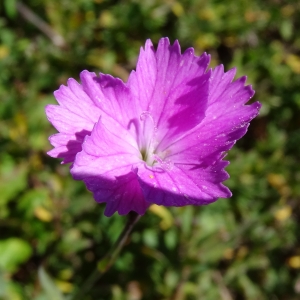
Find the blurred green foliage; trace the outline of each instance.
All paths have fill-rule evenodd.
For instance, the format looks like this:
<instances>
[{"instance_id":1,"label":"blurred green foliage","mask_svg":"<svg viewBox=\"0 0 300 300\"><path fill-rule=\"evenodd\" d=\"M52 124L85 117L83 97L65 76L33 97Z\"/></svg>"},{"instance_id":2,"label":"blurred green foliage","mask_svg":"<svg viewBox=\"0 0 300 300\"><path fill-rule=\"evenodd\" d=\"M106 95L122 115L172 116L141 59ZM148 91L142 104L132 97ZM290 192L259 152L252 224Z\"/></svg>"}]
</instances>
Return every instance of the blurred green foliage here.
<instances>
[{"instance_id":1,"label":"blurred green foliage","mask_svg":"<svg viewBox=\"0 0 300 300\"><path fill-rule=\"evenodd\" d=\"M300 299L300 293L300 205L300 171L299 167L300 123L300 5L299 1L285 0L248 1L244 0L187 0L181 1L167 0L110 0L24 0L25 6L15 0L2 0L0 4L0 248L0 300L54 300L65 299L81 287L83 282L96 267L99 260L113 244L125 223L125 218L117 215L107 218L103 216L103 205L97 205L82 183L73 181L66 166L46 156L46 151L51 148L47 139L54 131L45 117L44 105L56 102L51 93L70 77L78 78L83 69L108 73L126 80L129 70L134 69L139 49L149 37L156 43L162 35L179 40L183 49L193 46L198 55L207 50L212 56L212 66L223 63L227 69L237 66L239 76L247 74L256 91L256 98L264 104L259 118L253 121L247 134L228 155L231 162L228 168L231 178L226 182L233 192L233 198L226 200L220 200L206 207L192 207L174 208L152 207L137 225L128 243L114 266L86 295L84 299L138 300L143 299L224 299Z\"/></svg>"}]
</instances>

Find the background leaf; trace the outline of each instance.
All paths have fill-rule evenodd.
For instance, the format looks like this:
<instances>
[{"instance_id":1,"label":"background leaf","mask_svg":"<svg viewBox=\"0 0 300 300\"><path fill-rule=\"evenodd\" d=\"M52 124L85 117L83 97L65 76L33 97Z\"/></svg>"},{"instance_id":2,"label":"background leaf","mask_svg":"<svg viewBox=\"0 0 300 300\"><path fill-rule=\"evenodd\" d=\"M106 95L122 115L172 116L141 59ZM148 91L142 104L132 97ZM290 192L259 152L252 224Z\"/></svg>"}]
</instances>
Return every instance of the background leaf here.
<instances>
[{"instance_id":1,"label":"background leaf","mask_svg":"<svg viewBox=\"0 0 300 300\"><path fill-rule=\"evenodd\" d=\"M115 214L110 218L103 217L104 205L95 202L83 183L72 179L68 167L46 155L51 148L47 137L56 132L44 114L44 105L56 103L52 93L71 77L78 80L81 70L109 73L126 81L131 70L135 69L138 53L148 37L156 44L162 36L168 36L171 42L178 38L183 51L194 46L197 56L205 51L211 55L211 68L222 63L226 70L237 66L237 78L244 75L257 93L251 101L259 100L263 104L260 116L252 122L245 137L239 141L228 154L230 179L224 183L234 192L231 199L220 199L209 206L173 208L151 206L138 223L113 268L88 291L83 300L102 299L222 299L300 299L299 255L300 175L299 167L300 121L299 117L300 99L299 83L300 77L299 1L219 0L206 1L190 0L180 1L146 0L142 1L68 0L61 1L43 0L18 1L18 13L15 0L0 1L0 259L0 300L21 299L47 300L51 297L69 296L78 289L94 270L100 260L115 242L127 218ZM51 276L39 270L43 265ZM24 6L32 13L25 14Z\"/></svg>"},{"instance_id":2,"label":"background leaf","mask_svg":"<svg viewBox=\"0 0 300 300\"><path fill-rule=\"evenodd\" d=\"M0 240L0 269L6 271L10 272L14 272L20 264L24 263L31 255L32 253L32 249L29 244L25 241L21 239L17 238L11 238L4 240Z\"/></svg>"},{"instance_id":3,"label":"background leaf","mask_svg":"<svg viewBox=\"0 0 300 300\"><path fill-rule=\"evenodd\" d=\"M46 295L47 299L48 300L63 300L65 299L60 291L57 287L53 280L46 272L43 267L40 267L38 273L39 280L42 287Z\"/></svg>"}]
</instances>

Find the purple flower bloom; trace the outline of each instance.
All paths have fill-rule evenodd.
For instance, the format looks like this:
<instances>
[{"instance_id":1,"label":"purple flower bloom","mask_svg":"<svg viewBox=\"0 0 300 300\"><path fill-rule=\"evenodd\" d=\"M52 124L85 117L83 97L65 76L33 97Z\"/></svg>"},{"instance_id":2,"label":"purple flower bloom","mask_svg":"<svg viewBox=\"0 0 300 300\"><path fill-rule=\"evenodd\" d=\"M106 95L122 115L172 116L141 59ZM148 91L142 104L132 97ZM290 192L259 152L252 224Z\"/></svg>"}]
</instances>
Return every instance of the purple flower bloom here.
<instances>
[{"instance_id":1,"label":"purple flower bloom","mask_svg":"<svg viewBox=\"0 0 300 300\"><path fill-rule=\"evenodd\" d=\"M143 215L150 204L170 206L203 205L211 203L221 197L226 198L231 196L230 190L221 183L230 177L224 169L229 162L223 160L225 154L246 132L250 121L259 113L260 103L244 104L255 94L250 85L245 87L246 76L233 81L235 68L225 73L222 64L212 70L208 68L210 57L205 53L199 57L194 56L193 48L189 48L182 55L178 41L171 46L167 38L160 39L156 52L150 40L147 40L145 47L141 49L136 70L131 72L127 84L109 75L101 74L99 78L95 73L84 71L80 74L81 84L72 79L68 79L68 86L62 86L54 93L59 105L48 105L45 110L49 120L59 132L49 138L54 149L48 152L51 157L63 158L63 163L71 163L71 173L74 179L83 180L97 202L106 202L105 216L110 216L116 211L121 215L134 211Z\"/></svg>"}]
</instances>

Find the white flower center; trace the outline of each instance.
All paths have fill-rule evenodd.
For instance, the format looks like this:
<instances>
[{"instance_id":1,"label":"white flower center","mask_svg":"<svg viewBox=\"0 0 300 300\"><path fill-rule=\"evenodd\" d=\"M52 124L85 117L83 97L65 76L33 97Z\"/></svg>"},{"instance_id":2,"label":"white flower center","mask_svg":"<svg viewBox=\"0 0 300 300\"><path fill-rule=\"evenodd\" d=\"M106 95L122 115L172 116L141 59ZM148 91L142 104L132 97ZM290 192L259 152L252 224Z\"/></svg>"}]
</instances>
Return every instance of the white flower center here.
<instances>
[{"instance_id":1,"label":"white flower center","mask_svg":"<svg viewBox=\"0 0 300 300\"><path fill-rule=\"evenodd\" d=\"M137 144L137 147L140 153L140 158L148 164L146 165L152 166L157 160L156 158L157 156L155 152L155 146L157 146L157 142L155 138L157 129L155 125L154 120L150 112L145 111L140 114L139 119L131 120L128 127L134 136Z\"/></svg>"}]
</instances>

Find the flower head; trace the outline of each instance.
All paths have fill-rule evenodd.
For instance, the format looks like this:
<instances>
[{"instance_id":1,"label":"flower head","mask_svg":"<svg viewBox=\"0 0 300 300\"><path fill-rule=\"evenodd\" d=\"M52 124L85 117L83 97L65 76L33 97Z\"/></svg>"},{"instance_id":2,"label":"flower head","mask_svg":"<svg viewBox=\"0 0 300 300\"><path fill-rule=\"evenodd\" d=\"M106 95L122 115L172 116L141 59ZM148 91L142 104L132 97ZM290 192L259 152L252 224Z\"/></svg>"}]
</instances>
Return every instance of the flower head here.
<instances>
[{"instance_id":1,"label":"flower head","mask_svg":"<svg viewBox=\"0 0 300 300\"><path fill-rule=\"evenodd\" d=\"M222 65L208 70L210 57L205 53L198 58L191 47L182 54L177 40L172 46L167 38L161 38L156 51L149 39L146 43L145 48L141 48L136 70L131 72L127 83L111 76L84 71L80 74L81 84L70 78L67 86L62 86L54 93L59 105L48 105L45 110L49 120L59 132L49 138L54 149L48 152L51 157L63 158L63 163L71 163L71 173L74 179L83 180L97 202L106 202L105 215L109 216L116 212L122 215L132 211L143 215L150 204L170 206L199 205L209 204L221 197L226 198L231 196L230 190L221 183L230 177L224 169L229 163L223 160L225 154L246 132L250 121L257 115L261 105L257 102L245 106L254 93L251 86L245 86L246 76L233 81L235 69L225 72Z\"/></svg>"}]
</instances>

